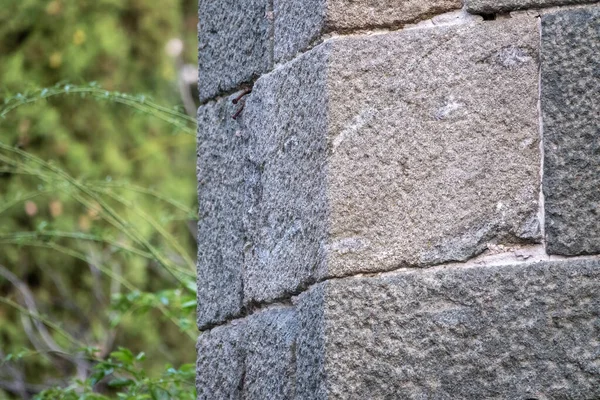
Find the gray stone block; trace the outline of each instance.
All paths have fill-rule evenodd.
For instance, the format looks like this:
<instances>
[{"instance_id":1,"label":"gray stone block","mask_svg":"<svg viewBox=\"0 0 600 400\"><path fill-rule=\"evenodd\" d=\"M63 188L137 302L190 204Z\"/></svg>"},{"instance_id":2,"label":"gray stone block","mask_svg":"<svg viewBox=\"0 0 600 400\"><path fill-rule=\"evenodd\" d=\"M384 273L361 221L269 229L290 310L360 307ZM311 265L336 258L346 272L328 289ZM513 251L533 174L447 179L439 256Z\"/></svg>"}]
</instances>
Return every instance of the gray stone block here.
<instances>
[{"instance_id":1,"label":"gray stone block","mask_svg":"<svg viewBox=\"0 0 600 400\"><path fill-rule=\"evenodd\" d=\"M199 85L200 101L206 101L222 92L231 90L237 87L242 83L251 81L272 68L273 60L273 42L272 38L273 20L269 0L199 0Z\"/></svg>"},{"instance_id":2,"label":"gray stone block","mask_svg":"<svg viewBox=\"0 0 600 400\"><path fill-rule=\"evenodd\" d=\"M325 329L326 325L324 312L325 296L324 285L319 284L312 287L295 299L298 333L296 351L296 399L327 399L328 387L326 371L326 333Z\"/></svg>"},{"instance_id":3,"label":"gray stone block","mask_svg":"<svg viewBox=\"0 0 600 400\"><path fill-rule=\"evenodd\" d=\"M600 30L600 7L591 7L583 9L560 11L542 16L542 82L541 101L543 116L544 150L545 154L543 188L545 196L545 220L547 240L547 251L552 254L572 255L600 253Z\"/></svg>"},{"instance_id":4,"label":"gray stone block","mask_svg":"<svg viewBox=\"0 0 600 400\"><path fill-rule=\"evenodd\" d=\"M198 262L197 284L198 290L198 326L201 328L208 324L218 323L240 313L242 305L243 286L242 273L244 260L243 251L245 240L245 232L243 224L246 194L244 177L247 148L247 140L241 136L241 124L231 118L236 108L228 98L215 103L210 103L198 109L198 165L197 169L199 185Z\"/></svg>"},{"instance_id":5,"label":"gray stone block","mask_svg":"<svg viewBox=\"0 0 600 400\"><path fill-rule=\"evenodd\" d=\"M281 308L259 313L248 318L248 326L245 333L244 343L246 371L244 385L244 399L253 399L260 400L264 399L285 400L294 398L296 387L296 344L298 332L296 313L293 308Z\"/></svg>"},{"instance_id":6,"label":"gray stone block","mask_svg":"<svg viewBox=\"0 0 600 400\"><path fill-rule=\"evenodd\" d=\"M600 396L600 261L563 261L488 267L462 268L450 267L424 271L410 271L378 277L347 278L319 284L322 290L325 340L324 347L326 394L304 397L308 399L581 399L594 399Z\"/></svg>"},{"instance_id":7,"label":"gray stone block","mask_svg":"<svg viewBox=\"0 0 600 400\"><path fill-rule=\"evenodd\" d=\"M244 323L240 324L217 327L200 335L197 345L197 365L196 384L198 400L229 399L242 399L245 365L245 356L243 350Z\"/></svg>"},{"instance_id":8,"label":"gray stone block","mask_svg":"<svg viewBox=\"0 0 600 400\"><path fill-rule=\"evenodd\" d=\"M565 260L490 266L447 266L424 270L406 270L373 277L355 277L331 280L317 284L294 300L294 307L272 308L202 334L198 343L198 371L197 386L199 399L479 399L594 399L600 396L600 260Z\"/></svg>"},{"instance_id":9,"label":"gray stone block","mask_svg":"<svg viewBox=\"0 0 600 400\"><path fill-rule=\"evenodd\" d=\"M361 29L394 28L427 19L436 15L461 8L463 3L459 0L418 0L414 1L398 0L274 0L275 29L274 33L275 61L281 61L290 58L316 40L324 33L333 32L345 32Z\"/></svg>"},{"instance_id":10,"label":"gray stone block","mask_svg":"<svg viewBox=\"0 0 600 400\"><path fill-rule=\"evenodd\" d=\"M309 284L324 266L328 207L326 195L327 123L328 116L326 63L329 47L325 45L293 61L277 72L268 75L258 80L246 105L244 116L250 147L248 174L254 187L252 193L254 201L247 209L248 243L245 260L244 277L244 294L246 302L271 300L299 290L300 286Z\"/></svg>"},{"instance_id":11,"label":"gray stone block","mask_svg":"<svg viewBox=\"0 0 600 400\"><path fill-rule=\"evenodd\" d=\"M294 398L295 388L297 320L293 307L271 309L225 326L215 328L201 335L198 344L197 382L198 399L250 399L261 400L265 399L282 400Z\"/></svg>"},{"instance_id":12,"label":"gray stone block","mask_svg":"<svg viewBox=\"0 0 600 400\"><path fill-rule=\"evenodd\" d=\"M307 48L311 43L319 38L323 32L326 14L327 0L274 0L273 6L275 19L274 24L274 58L275 62L279 62L287 60L291 58L301 51Z\"/></svg>"},{"instance_id":13,"label":"gray stone block","mask_svg":"<svg viewBox=\"0 0 600 400\"><path fill-rule=\"evenodd\" d=\"M519 18L492 22L331 40L258 80L244 110L256 180L255 203L251 209L244 280L244 302L266 301L294 293L314 281L328 277L390 270L404 266L424 266L469 258L484 251L489 243L539 242L538 201L540 159L537 106L539 34L535 18Z\"/></svg>"},{"instance_id":14,"label":"gray stone block","mask_svg":"<svg viewBox=\"0 0 600 400\"><path fill-rule=\"evenodd\" d=\"M598 0L463 0L467 11L476 14L490 14L536 8L542 8L556 6L563 6L583 4L596 2Z\"/></svg>"}]
</instances>

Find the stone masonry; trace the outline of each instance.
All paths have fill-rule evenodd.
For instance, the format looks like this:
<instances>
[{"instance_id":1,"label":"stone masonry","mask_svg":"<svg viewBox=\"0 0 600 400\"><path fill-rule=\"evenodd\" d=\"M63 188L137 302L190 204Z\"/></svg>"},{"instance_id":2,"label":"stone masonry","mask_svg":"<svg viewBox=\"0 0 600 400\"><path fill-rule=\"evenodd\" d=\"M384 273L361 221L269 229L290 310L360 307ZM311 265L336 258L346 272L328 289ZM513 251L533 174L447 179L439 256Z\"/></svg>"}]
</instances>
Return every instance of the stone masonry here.
<instances>
[{"instance_id":1,"label":"stone masonry","mask_svg":"<svg viewBox=\"0 0 600 400\"><path fill-rule=\"evenodd\" d=\"M200 0L199 47L201 106L198 111L199 250L197 399L600 399L600 4L579 0L315 0Z\"/></svg>"}]
</instances>

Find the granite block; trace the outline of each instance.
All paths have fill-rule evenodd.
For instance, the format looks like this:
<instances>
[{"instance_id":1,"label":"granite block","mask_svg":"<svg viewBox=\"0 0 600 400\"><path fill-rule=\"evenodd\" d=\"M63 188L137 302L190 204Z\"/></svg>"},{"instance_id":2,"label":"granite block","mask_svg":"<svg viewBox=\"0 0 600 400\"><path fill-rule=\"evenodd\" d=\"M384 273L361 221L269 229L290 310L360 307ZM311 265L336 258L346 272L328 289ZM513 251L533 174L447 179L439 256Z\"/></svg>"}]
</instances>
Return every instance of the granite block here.
<instances>
[{"instance_id":1,"label":"granite block","mask_svg":"<svg viewBox=\"0 0 600 400\"><path fill-rule=\"evenodd\" d=\"M598 0L464 0L465 7L468 12L476 14L489 14L504 13L512 11L531 9L536 9L557 6L569 6L596 2Z\"/></svg>"},{"instance_id":2,"label":"granite block","mask_svg":"<svg viewBox=\"0 0 600 400\"><path fill-rule=\"evenodd\" d=\"M198 266L197 271L198 325L202 330L204 326L221 322L241 312L243 291L243 275L245 232L243 221L245 213L246 193L246 185L244 177L247 153L247 139L241 136L241 121L236 121L231 118L236 109L229 98L200 107L198 113L198 162L197 166L199 211L198 234Z\"/></svg>"},{"instance_id":3,"label":"granite block","mask_svg":"<svg viewBox=\"0 0 600 400\"><path fill-rule=\"evenodd\" d=\"M545 197L545 230L547 238L547 251L552 254L575 255L600 253L600 7L591 7L583 9L560 11L542 15L542 61L541 78L542 82L541 99L544 141L544 166L543 189Z\"/></svg>"},{"instance_id":4,"label":"granite block","mask_svg":"<svg viewBox=\"0 0 600 400\"><path fill-rule=\"evenodd\" d=\"M296 53L305 49L309 44L318 42L323 34L331 32L350 32L358 30L369 30L385 28L396 28L430 18L439 14L459 9L463 6L460 0L274 0L275 25L274 30L274 50L276 62L281 62L293 57Z\"/></svg>"},{"instance_id":5,"label":"granite block","mask_svg":"<svg viewBox=\"0 0 600 400\"><path fill-rule=\"evenodd\" d=\"M594 399L600 396L600 262L567 260L489 267L452 267L423 271L412 271L378 277L364 277L335 280L322 284L325 343L325 365L326 395L307 398L335 399Z\"/></svg>"},{"instance_id":6,"label":"granite block","mask_svg":"<svg viewBox=\"0 0 600 400\"><path fill-rule=\"evenodd\" d=\"M536 18L513 19L368 36L356 36L330 40L257 81L244 112L254 168L256 200L248 213L249 226L244 279L244 303L263 302L293 294L317 280L366 272L388 271L405 266L426 266L452 261L463 261L483 252L490 244L538 243L541 239L537 215L540 161L537 105L539 34Z\"/></svg>"},{"instance_id":7,"label":"granite block","mask_svg":"<svg viewBox=\"0 0 600 400\"><path fill-rule=\"evenodd\" d=\"M249 83L273 67L273 42L272 38L273 20L271 6L269 0L199 0L199 23L198 27L199 55L199 92L200 100L204 102L224 92L230 91L245 83Z\"/></svg>"}]
</instances>

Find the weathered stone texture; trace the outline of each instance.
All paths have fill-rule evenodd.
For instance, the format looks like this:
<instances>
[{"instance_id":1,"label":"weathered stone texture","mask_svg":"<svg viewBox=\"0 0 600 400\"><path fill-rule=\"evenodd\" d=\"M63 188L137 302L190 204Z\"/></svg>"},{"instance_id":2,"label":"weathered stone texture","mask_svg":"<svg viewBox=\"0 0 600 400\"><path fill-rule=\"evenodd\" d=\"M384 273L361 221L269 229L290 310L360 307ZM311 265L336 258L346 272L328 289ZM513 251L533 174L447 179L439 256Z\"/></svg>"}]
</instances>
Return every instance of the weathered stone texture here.
<instances>
[{"instance_id":1,"label":"weathered stone texture","mask_svg":"<svg viewBox=\"0 0 600 400\"><path fill-rule=\"evenodd\" d=\"M385 27L395 27L429 18L442 13L462 8L462 1L458 0L345 0L328 0L327 7L327 27L331 30L342 31L356 28Z\"/></svg>"},{"instance_id":2,"label":"weathered stone texture","mask_svg":"<svg viewBox=\"0 0 600 400\"><path fill-rule=\"evenodd\" d=\"M543 187L545 198L547 249L550 254L572 255L600 253L600 7L590 7L585 9L567 10L542 16L542 93L541 101L543 116L544 150L545 154Z\"/></svg>"},{"instance_id":3,"label":"weathered stone texture","mask_svg":"<svg viewBox=\"0 0 600 400\"><path fill-rule=\"evenodd\" d=\"M490 242L535 241L540 238L537 218L540 162L537 106L539 33L534 17L444 28L334 42L330 66L328 194L330 207L328 274L338 276L364 271L388 270L405 265L431 265L453 260L465 260L483 251Z\"/></svg>"},{"instance_id":4,"label":"weathered stone texture","mask_svg":"<svg viewBox=\"0 0 600 400\"><path fill-rule=\"evenodd\" d=\"M332 280L315 285L296 299L294 307L267 310L201 335L198 346L198 391L200 399L424 399L596 399L600 394L600 261L563 260L514 265L465 267L443 267L422 271L404 271L377 277L357 277Z\"/></svg>"},{"instance_id":5,"label":"weathered stone texture","mask_svg":"<svg viewBox=\"0 0 600 400\"><path fill-rule=\"evenodd\" d=\"M534 17L513 20L331 40L257 81L244 112L260 194L250 216L255 225L250 230L244 280L245 302L264 301L294 292L311 282L325 277L393 269L405 265L429 265L454 260L464 260L484 250L489 242L539 241L537 214L539 167L537 96L539 32Z\"/></svg>"},{"instance_id":6,"label":"weathered stone texture","mask_svg":"<svg viewBox=\"0 0 600 400\"><path fill-rule=\"evenodd\" d=\"M569 261L491 267L461 268L443 268L433 271L417 271L375 278L352 278L324 283L324 304L326 372L328 394L327 399L459 399L592 399L600 396L600 261Z\"/></svg>"},{"instance_id":7,"label":"weathered stone texture","mask_svg":"<svg viewBox=\"0 0 600 400\"><path fill-rule=\"evenodd\" d=\"M274 0L274 14L275 18L274 27L274 59L277 63L291 58L301 51L307 48L310 44L321 36L325 21L327 0Z\"/></svg>"},{"instance_id":8,"label":"weathered stone texture","mask_svg":"<svg viewBox=\"0 0 600 400\"><path fill-rule=\"evenodd\" d=\"M303 1L292 0L274 0L275 22L274 40L275 52L275 60L280 61L293 57L297 52L303 50L312 42L320 38L323 33L334 31L342 32L359 29L370 29L396 27L430 18L438 14L461 8L462 4L460 0L316 0Z\"/></svg>"},{"instance_id":9,"label":"weathered stone texture","mask_svg":"<svg viewBox=\"0 0 600 400\"><path fill-rule=\"evenodd\" d=\"M326 79L326 65L329 46L322 46L287 65L283 68L258 80L244 110L244 118L250 145L248 173L253 185L252 196L254 201L247 209L248 243L246 251L244 274L244 294L246 302L271 300L298 290L299 285L310 283L319 270L324 267L325 255L325 241L327 229L326 168L326 136L328 113Z\"/></svg>"},{"instance_id":10,"label":"weathered stone texture","mask_svg":"<svg viewBox=\"0 0 600 400\"><path fill-rule=\"evenodd\" d=\"M200 101L206 101L222 92L236 88L241 83L251 81L272 68L273 61L272 52L273 43L272 39L273 19L268 0L199 0L199 83Z\"/></svg>"},{"instance_id":11,"label":"weathered stone texture","mask_svg":"<svg viewBox=\"0 0 600 400\"><path fill-rule=\"evenodd\" d=\"M324 305L326 301L324 287L323 285L315 285L295 299L298 322L298 335L296 343L296 399L326 399L328 395L328 382L325 368L326 362L326 347Z\"/></svg>"},{"instance_id":12,"label":"weathered stone texture","mask_svg":"<svg viewBox=\"0 0 600 400\"><path fill-rule=\"evenodd\" d=\"M225 399L242 399L244 372L244 355L240 344L243 338L243 330L241 326L229 326L217 327L210 331L201 334L197 344L196 383L198 400Z\"/></svg>"},{"instance_id":13,"label":"weathered stone texture","mask_svg":"<svg viewBox=\"0 0 600 400\"><path fill-rule=\"evenodd\" d=\"M223 326L201 334L198 343L197 381L198 399L262 399L285 400L294 398L296 383L296 338L298 333L296 316L293 308L280 308L265 311L229 325Z\"/></svg>"},{"instance_id":14,"label":"weathered stone texture","mask_svg":"<svg viewBox=\"0 0 600 400\"><path fill-rule=\"evenodd\" d=\"M576 5L596 2L598 0L464 0L465 6L468 12L479 14L491 14L501 12L505 12L535 8L540 8L565 5Z\"/></svg>"},{"instance_id":15,"label":"weathered stone texture","mask_svg":"<svg viewBox=\"0 0 600 400\"><path fill-rule=\"evenodd\" d=\"M222 322L241 312L243 290L242 273L244 260L243 251L245 241L243 221L245 210L245 186L244 175L247 141L241 134L241 124L231 118L236 109L228 98L221 101L200 107L198 114L198 166L197 170L199 185L198 264L197 284L198 290L198 325L201 327L207 324Z\"/></svg>"}]
</instances>

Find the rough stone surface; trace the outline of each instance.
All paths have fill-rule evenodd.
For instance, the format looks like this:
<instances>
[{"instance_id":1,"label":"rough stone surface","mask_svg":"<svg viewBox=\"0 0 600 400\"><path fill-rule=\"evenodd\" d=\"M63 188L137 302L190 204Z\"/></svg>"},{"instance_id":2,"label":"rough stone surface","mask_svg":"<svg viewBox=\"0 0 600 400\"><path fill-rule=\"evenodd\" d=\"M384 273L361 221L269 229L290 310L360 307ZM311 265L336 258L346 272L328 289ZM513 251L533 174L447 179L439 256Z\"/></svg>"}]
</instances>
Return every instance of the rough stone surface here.
<instances>
[{"instance_id":1,"label":"rough stone surface","mask_svg":"<svg viewBox=\"0 0 600 400\"><path fill-rule=\"evenodd\" d=\"M438 267L424 271L407 270L375 277L357 277L331 280L314 286L294 300L294 306L269 309L202 334L198 344L198 374L197 383L199 399L422 399L596 399L600 394L600 260L570 260L505 265L465 267L461 266Z\"/></svg>"},{"instance_id":2,"label":"rough stone surface","mask_svg":"<svg viewBox=\"0 0 600 400\"><path fill-rule=\"evenodd\" d=\"M540 8L565 5L565 6L592 3L596 2L598 0L463 0L467 11L474 13L491 14L495 13L529 9L534 8Z\"/></svg>"},{"instance_id":3,"label":"rough stone surface","mask_svg":"<svg viewBox=\"0 0 600 400\"><path fill-rule=\"evenodd\" d=\"M591 7L586 9L568 10L542 16L542 102L545 161L544 168L545 220L548 252L554 254L571 255L600 253L600 7Z\"/></svg>"},{"instance_id":4,"label":"rough stone surface","mask_svg":"<svg viewBox=\"0 0 600 400\"><path fill-rule=\"evenodd\" d=\"M244 344L246 357L245 362L246 370L244 384L244 398L260 400L264 399L285 400L294 398L296 386L296 343L298 331L296 314L292 308L282 308L260 313L249 318L248 325L245 334Z\"/></svg>"},{"instance_id":5,"label":"rough stone surface","mask_svg":"<svg viewBox=\"0 0 600 400\"><path fill-rule=\"evenodd\" d=\"M324 312L325 296L324 285L315 285L295 299L298 322L298 333L296 351L296 399L326 399L328 392L328 383L325 369L326 355L326 345L325 328L326 324Z\"/></svg>"},{"instance_id":6,"label":"rough stone surface","mask_svg":"<svg viewBox=\"0 0 600 400\"><path fill-rule=\"evenodd\" d=\"M253 189L250 194L253 200L247 209L248 244L246 248L244 275L244 294L246 302L272 300L296 291L300 285L310 283L318 270L323 268L325 259L325 241L327 228L326 169L326 136L328 113L327 102L326 67L329 46L322 46L288 64L283 68L258 80L246 104L244 116L250 147L247 177Z\"/></svg>"},{"instance_id":7,"label":"rough stone surface","mask_svg":"<svg viewBox=\"0 0 600 400\"><path fill-rule=\"evenodd\" d=\"M197 344L197 368L196 383L198 400L227 399L241 399L242 397L245 363L243 348L243 338L245 324L238 324L219 327L201 334Z\"/></svg>"},{"instance_id":8,"label":"rough stone surface","mask_svg":"<svg viewBox=\"0 0 600 400\"><path fill-rule=\"evenodd\" d=\"M430 265L455 260L465 260L483 251L490 242L539 241L538 204L540 157L537 107L539 34L535 17L475 24L340 41L333 46L330 71L328 192L330 208L328 275L339 276L364 271L388 270L407 265Z\"/></svg>"},{"instance_id":9,"label":"rough stone surface","mask_svg":"<svg viewBox=\"0 0 600 400\"><path fill-rule=\"evenodd\" d=\"M442 13L462 8L461 0L328 0L309 0L305 1L291 0L274 0L275 22L274 40L275 52L275 61L281 61L290 58L316 40L324 33L333 31L344 32L360 29L393 28L427 19Z\"/></svg>"},{"instance_id":10,"label":"rough stone surface","mask_svg":"<svg viewBox=\"0 0 600 400\"><path fill-rule=\"evenodd\" d=\"M218 327L201 335L198 344L197 382L198 399L262 399L285 400L294 398L295 388L297 320L294 310L288 307L264 311L230 325Z\"/></svg>"},{"instance_id":11,"label":"rough stone surface","mask_svg":"<svg viewBox=\"0 0 600 400\"><path fill-rule=\"evenodd\" d=\"M272 68L273 61L272 52L273 41L272 37L273 19L268 0L199 0L199 86L200 100L205 101L221 93L235 88L241 83L250 81Z\"/></svg>"},{"instance_id":12,"label":"rough stone surface","mask_svg":"<svg viewBox=\"0 0 600 400\"><path fill-rule=\"evenodd\" d=\"M330 30L343 31L357 28L386 27L395 27L429 18L445 12L462 8L462 0L456 0L341 0L329 0L327 6L327 25Z\"/></svg>"},{"instance_id":13,"label":"rough stone surface","mask_svg":"<svg viewBox=\"0 0 600 400\"><path fill-rule=\"evenodd\" d=\"M540 162L537 106L539 34L535 17L516 19L328 41L258 81L244 111L259 194L252 210L244 278L244 302L265 301L293 293L312 282L327 277L388 270L408 265L420 266L467 259L483 251L489 243L509 243L540 240L537 206Z\"/></svg>"},{"instance_id":14,"label":"rough stone surface","mask_svg":"<svg viewBox=\"0 0 600 400\"><path fill-rule=\"evenodd\" d=\"M241 310L243 290L242 274L244 258L243 249L245 241L243 221L244 216L245 190L244 174L247 140L238 134L242 125L231 118L236 108L228 98L215 103L210 103L198 109L198 166L197 170L199 183L198 266L197 282L198 292L198 326L202 327L206 325L225 321L229 317L239 314Z\"/></svg>"},{"instance_id":15,"label":"rough stone surface","mask_svg":"<svg viewBox=\"0 0 600 400\"><path fill-rule=\"evenodd\" d=\"M600 396L600 261L565 261L490 267L462 268L444 268L423 272L416 271L375 278L351 278L331 281L324 284L325 377L329 395L305 397L312 399L594 399Z\"/></svg>"},{"instance_id":16,"label":"rough stone surface","mask_svg":"<svg viewBox=\"0 0 600 400\"><path fill-rule=\"evenodd\" d=\"M274 0L274 14L275 18L274 27L274 58L277 63L291 58L301 51L307 48L310 44L321 36L324 27L326 10L327 0Z\"/></svg>"}]
</instances>

